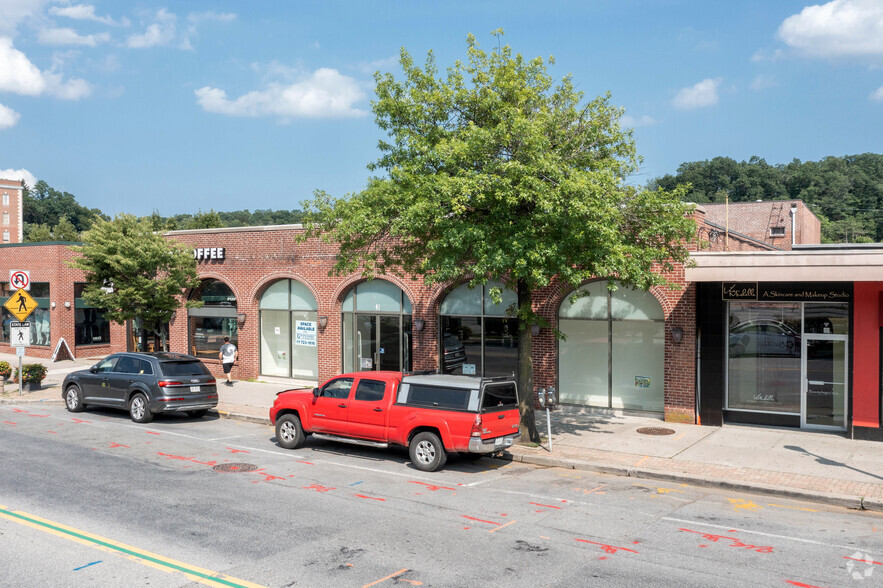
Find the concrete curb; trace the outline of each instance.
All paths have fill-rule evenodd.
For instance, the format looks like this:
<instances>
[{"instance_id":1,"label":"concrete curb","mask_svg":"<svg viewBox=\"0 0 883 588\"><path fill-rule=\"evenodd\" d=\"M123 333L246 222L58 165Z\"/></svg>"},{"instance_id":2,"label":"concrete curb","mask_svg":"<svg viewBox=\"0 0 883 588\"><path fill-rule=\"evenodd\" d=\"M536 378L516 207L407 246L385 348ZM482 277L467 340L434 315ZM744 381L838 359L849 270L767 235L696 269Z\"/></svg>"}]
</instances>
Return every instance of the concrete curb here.
<instances>
[{"instance_id":1,"label":"concrete curb","mask_svg":"<svg viewBox=\"0 0 883 588\"><path fill-rule=\"evenodd\" d=\"M820 492L754 483L740 482L678 472L667 472L649 469L607 465L572 459L559 458L548 456L505 453L499 459L552 467L591 471L618 476L667 481L712 488L716 488L774 496L858 510L869 510L883 513L883 500L875 499L867 499L863 497Z\"/></svg>"},{"instance_id":2,"label":"concrete curb","mask_svg":"<svg viewBox=\"0 0 883 588\"><path fill-rule=\"evenodd\" d=\"M271 424L268 417L261 417L239 413L231 412L223 410L210 410L209 413L215 412L220 418L242 421L270 426Z\"/></svg>"}]
</instances>

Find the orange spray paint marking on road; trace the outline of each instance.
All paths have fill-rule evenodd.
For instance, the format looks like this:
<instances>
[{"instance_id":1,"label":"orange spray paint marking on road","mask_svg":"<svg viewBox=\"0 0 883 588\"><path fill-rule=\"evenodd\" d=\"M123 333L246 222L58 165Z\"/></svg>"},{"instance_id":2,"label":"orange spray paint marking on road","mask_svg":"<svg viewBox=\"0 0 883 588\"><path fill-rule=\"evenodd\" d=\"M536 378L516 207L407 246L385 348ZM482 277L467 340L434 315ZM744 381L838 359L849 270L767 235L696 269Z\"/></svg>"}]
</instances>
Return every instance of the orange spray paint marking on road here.
<instances>
[{"instance_id":1,"label":"orange spray paint marking on road","mask_svg":"<svg viewBox=\"0 0 883 588\"><path fill-rule=\"evenodd\" d=\"M4 421L4 424L13 425L11 426L16 426L16 422Z\"/></svg>"},{"instance_id":2,"label":"orange spray paint marking on road","mask_svg":"<svg viewBox=\"0 0 883 588\"><path fill-rule=\"evenodd\" d=\"M599 546L604 552L609 554L613 554L620 550L635 553L640 553L637 551L629 548L613 546L579 538L575 538L576 541L595 545Z\"/></svg>"},{"instance_id":3,"label":"orange spray paint marking on road","mask_svg":"<svg viewBox=\"0 0 883 588\"><path fill-rule=\"evenodd\" d=\"M743 548L761 553L773 553L773 547L769 546L757 546L744 543L733 537L712 534L681 528L678 530L701 535L705 539L716 543L721 540L732 541L728 546L731 547Z\"/></svg>"},{"instance_id":4,"label":"orange spray paint marking on road","mask_svg":"<svg viewBox=\"0 0 883 588\"><path fill-rule=\"evenodd\" d=\"M114 442L110 442L110 448L129 448L129 446L121 444Z\"/></svg>"},{"instance_id":5,"label":"orange spray paint marking on road","mask_svg":"<svg viewBox=\"0 0 883 588\"><path fill-rule=\"evenodd\" d=\"M75 418L73 418L72 421L76 423L80 423L91 424L91 422L86 420Z\"/></svg>"},{"instance_id":6,"label":"orange spray paint marking on road","mask_svg":"<svg viewBox=\"0 0 883 588\"><path fill-rule=\"evenodd\" d=\"M250 453L249 451L231 448L227 447L226 449L235 454L238 453Z\"/></svg>"},{"instance_id":7,"label":"orange spray paint marking on road","mask_svg":"<svg viewBox=\"0 0 883 588\"><path fill-rule=\"evenodd\" d=\"M315 483L309 486L303 487L303 489L307 489L314 490L320 492L326 492L336 489L333 487L325 487Z\"/></svg>"},{"instance_id":8,"label":"orange spray paint marking on road","mask_svg":"<svg viewBox=\"0 0 883 588\"><path fill-rule=\"evenodd\" d=\"M147 434L158 435L156 436L160 435L160 433L152 431L146 431Z\"/></svg>"},{"instance_id":9,"label":"orange spray paint marking on road","mask_svg":"<svg viewBox=\"0 0 883 588\"><path fill-rule=\"evenodd\" d=\"M308 465L315 465L313 462L297 460L294 460L298 463L300 463Z\"/></svg>"},{"instance_id":10,"label":"orange spray paint marking on road","mask_svg":"<svg viewBox=\"0 0 883 588\"><path fill-rule=\"evenodd\" d=\"M379 501L386 501L386 499L374 497L358 494L354 496L365 499L369 499Z\"/></svg>"},{"instance_id":11,"label":"orange spray paint marking on road","mask_svg":"<svg viewBox=\"0 0 883 588\"><path fill-rule=\"evenodd\" d=\"M562 508L561 507L532 502L528 502L530 504L547 508L550 508L559 510Z\"/></svg>"},{"instance_id":12,"label":"orange spray paint marking on road","mask_svg":"<svg viewBox=\"0 0 883 588\"><path fill-rule=\"evenodd\" d=\"M409 483L421 485L425 486L429 490L434 492L435 491L442 489L453 491L455 491L455 488L434 485L418 481L409 481Z\"/></svg>"},{"instance_id":13,"label":"orange spray paint marking on road","mask_svg":"<svg viewBox=\"0 0 883 588\"><path fill-rule=\"evenodd\" d=\"M22 409L16 408L12 408L13 412L21 413L25 413L29 412L29 411Z\"/></svg>"},{"instance_id":14,"label":"orange spray paint marking on road","mask_svg":"<svg viewBox=\"0 0 883 588\"><path fill-rule=\"evenodd\" d=\"M464 518L478 522L481 522L494 525L499 525L502 524L497 522L486 520L480 519L466 515L460 515Z\"/></svg>"},{"instance_id":15,"label":"orange spray paint marking on road","mask_svg":"<svg viewBox=\"0 0 883 588\"><path fill-rule=\"evenodd\" d=\"M649 456L643 456L639 461L634 464L634 467L637 467L649 458Z\"/></svg>"},{"instance_id":16,"label":"orange spray paint marking on road","mask_svg":"<svg viewBox=\"0 0 883 588\"><path fill-rule=\"evenodd\" d=\"M488 531L489 533L493 533L516 522L518 521L514 521L514 520L495 528Z\"/></svg>"},{"instance_id":17,"label":"orange spray paint marking on road","mask_svg":"<svg viewBox=\"0 0 883 588\"><path fill-rule=\"evenodd\" d=\"M844 559L847 559L862 563L867 563L877 565L883 565L883 562L874 561L874 560L859 559L851 557L844 556Z\"/></svg>"},{"instance_id":18,"label":"orange spray paint marking on road","mask_svg":"<svg viewBox=\"0 0 883 588\"><path fill-rule=\"evenodd\" d=\"M364 585L363 588L368 588L383 582L390 579L395 579L397 584L400 581L406 582L413 585L422 585L422 583L397 577L411 570L405 568L385 577L368 584Z\"/></svg>"},{"instance_id":19,"label":"orange spray paint marking on road","mask_svg":"<svg viewBox=\"0 0 883 588\"><path fill-rule=\"evenodd\" d=\"M801 588L823 588L818 586L795 581L788 580L784 581L788 584Z\"/></svg>"}]
</instances>

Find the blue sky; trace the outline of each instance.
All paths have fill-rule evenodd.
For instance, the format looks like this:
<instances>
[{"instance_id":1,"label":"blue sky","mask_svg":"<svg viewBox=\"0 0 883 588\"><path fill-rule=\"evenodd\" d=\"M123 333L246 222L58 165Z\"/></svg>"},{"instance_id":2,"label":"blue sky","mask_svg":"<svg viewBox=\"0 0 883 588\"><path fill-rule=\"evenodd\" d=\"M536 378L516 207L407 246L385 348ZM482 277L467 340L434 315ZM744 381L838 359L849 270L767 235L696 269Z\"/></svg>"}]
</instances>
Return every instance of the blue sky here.
<instances>
[{"instance_id":1,"label":"blue sky","mask_svg":"<svg viewBox=\"0 0 883 588\"><path fill-rule=\"evenodd\" d=\"M441 1L152 1L0 0L0 177L38 179L74 194L80 203L109 213L174 214L213 210L293 209L318 188L337 196L362 189L369 175L366 165L378 157L377 142L383 137L370 113L374 70L398 72L397 58L402 46L420 63L432 49L442 70L465 55L466 35L472 32L487 50L496 45L490 31L503 26L506 44L527 57L554 55L556 79L569 73L588 99L608 91L614 103L627 109L623 124L633 127L643 166L631 180L635 185L676 170L680 163L727 155L741 161L755 155L775 163L883 151L883 0L839 0L818 4L786 0L710 2L706 0Z\"/></svg>"}]
</instances>

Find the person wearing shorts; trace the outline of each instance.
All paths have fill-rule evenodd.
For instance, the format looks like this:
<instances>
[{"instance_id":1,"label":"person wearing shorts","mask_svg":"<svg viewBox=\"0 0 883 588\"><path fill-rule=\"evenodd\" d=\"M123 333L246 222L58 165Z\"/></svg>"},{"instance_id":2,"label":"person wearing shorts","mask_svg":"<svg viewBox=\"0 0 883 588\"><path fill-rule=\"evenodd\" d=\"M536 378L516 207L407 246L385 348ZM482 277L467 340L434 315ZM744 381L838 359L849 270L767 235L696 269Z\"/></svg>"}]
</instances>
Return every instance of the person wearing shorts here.
<instances>
[{"instance_id":1,"label":"person wearing shorts","mask_svg":"<svg viewBox=\"0 0 883 588\"><path fill-rule=\"evenodd\" d=\"M235 345L229 342L229 337L225 336L224 339L224 343L221 347L219 353L219 359L221 360L226 380L225 384L228 386L232 386L233 382L231 378L231 370L238 356L238 350Z\"/></svg>"}]
</instances>

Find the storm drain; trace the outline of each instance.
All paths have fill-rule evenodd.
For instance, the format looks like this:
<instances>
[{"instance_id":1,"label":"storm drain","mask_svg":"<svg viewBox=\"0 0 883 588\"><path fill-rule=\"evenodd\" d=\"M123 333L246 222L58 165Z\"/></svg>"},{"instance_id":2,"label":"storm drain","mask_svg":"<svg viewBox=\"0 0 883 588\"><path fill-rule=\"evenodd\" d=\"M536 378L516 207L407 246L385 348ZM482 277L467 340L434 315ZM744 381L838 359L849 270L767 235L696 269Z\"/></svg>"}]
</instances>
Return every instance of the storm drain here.
<instances>
[{"instance_id":1,"label":"storm drain","mask_svg":"<svg viewBox=\"0 0 883 588\"><path fill-rule=\"evenodd\" d=\"M641 434L658 436L675 434L674 430L668 428L658 427L645 427L637 429L637 432Z\"/></svg>"},{"instance_id":2,"label":"storm drain","mask_svg":"<svg viewBox=\"0 0 883 588\"><path fill-rule=\"evenodd\" d=\"M214 471L227 473L240 472L251 472L259 469L257 465L246 463L227 463L217 465L212 468Z\"/></svg>"}]
</instances>

